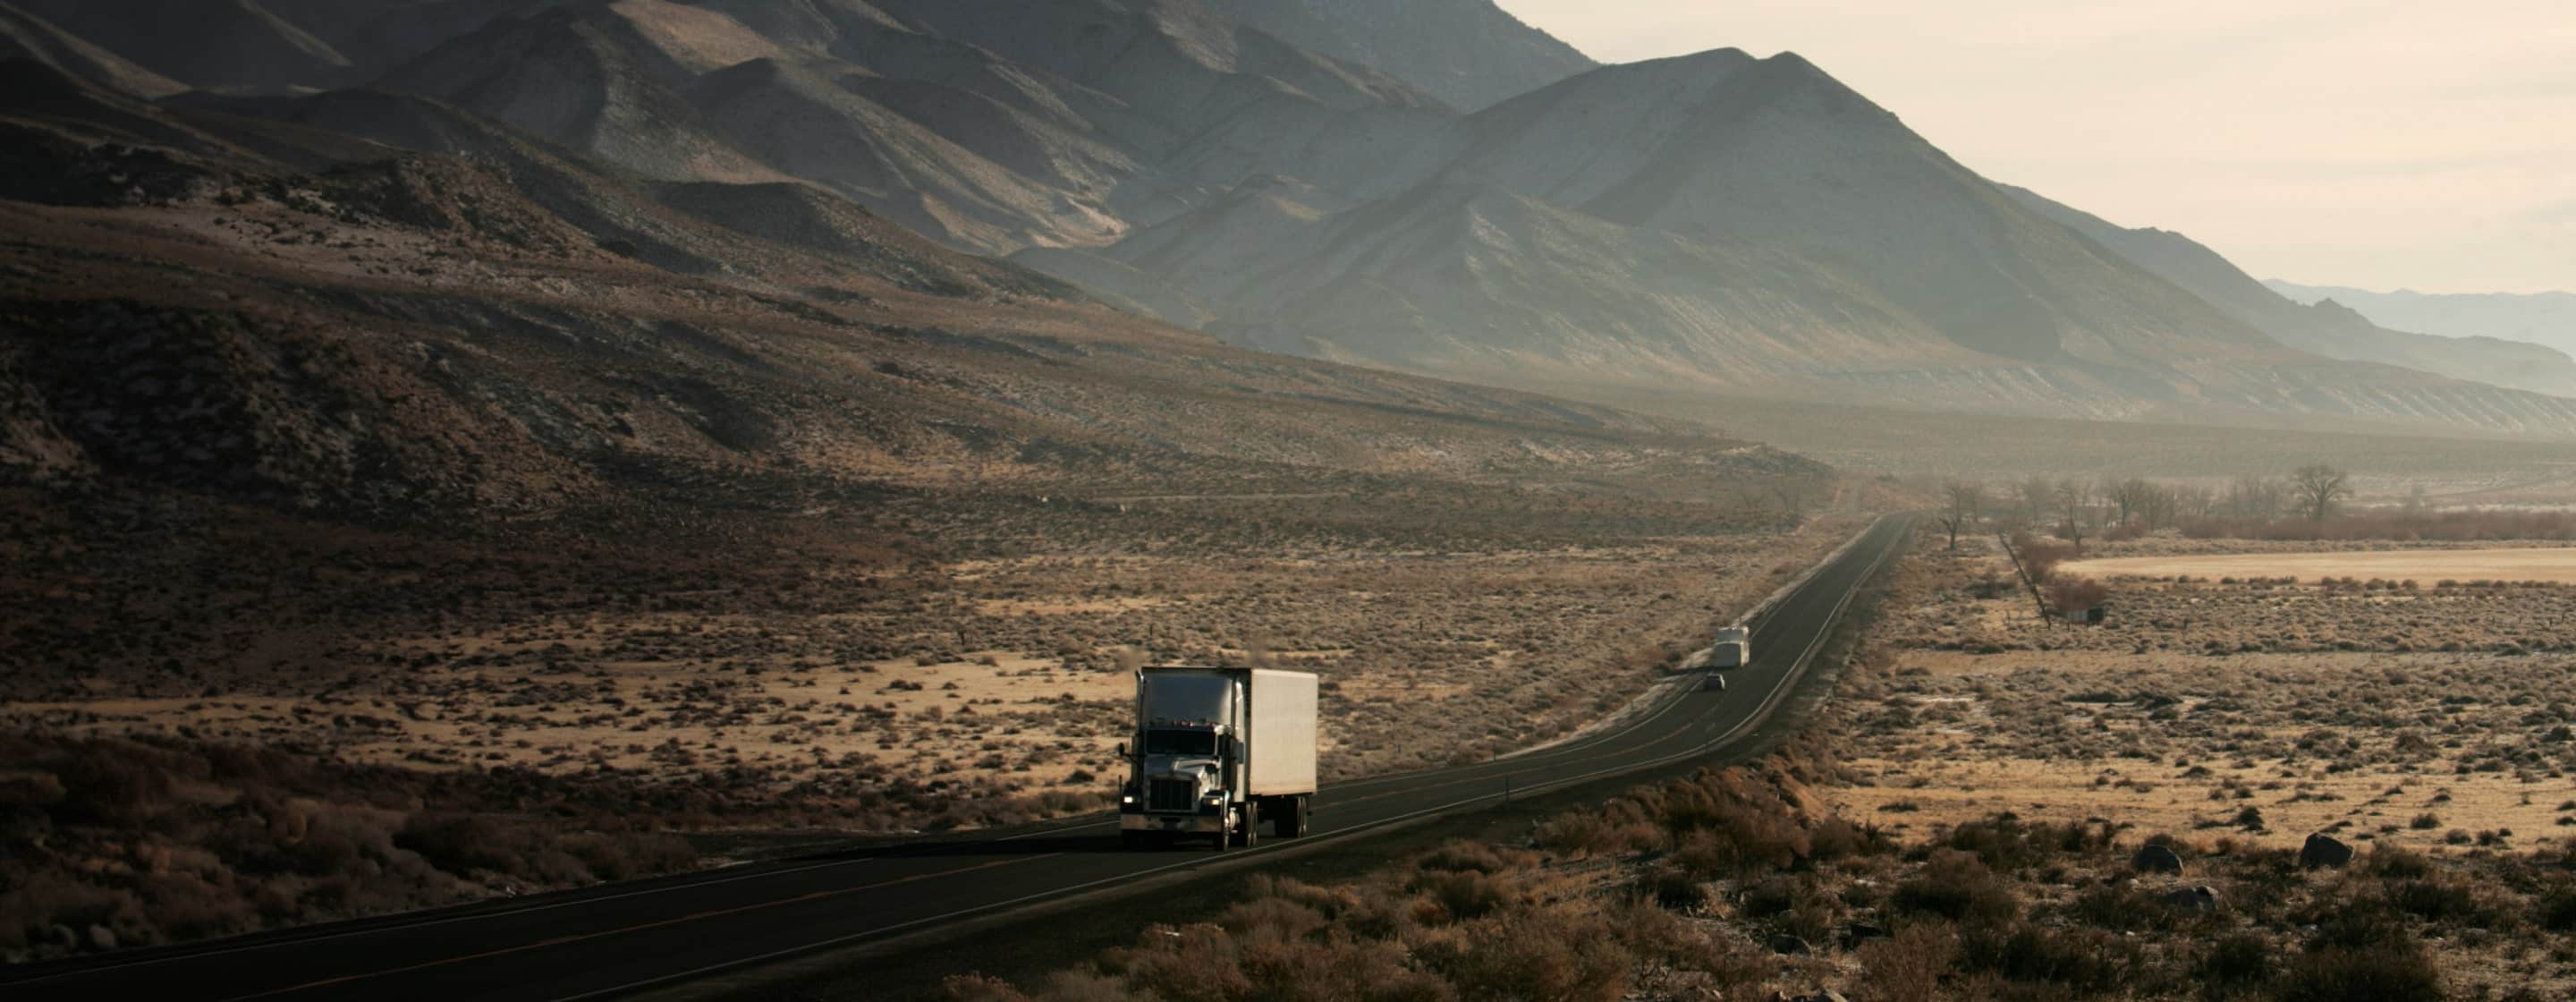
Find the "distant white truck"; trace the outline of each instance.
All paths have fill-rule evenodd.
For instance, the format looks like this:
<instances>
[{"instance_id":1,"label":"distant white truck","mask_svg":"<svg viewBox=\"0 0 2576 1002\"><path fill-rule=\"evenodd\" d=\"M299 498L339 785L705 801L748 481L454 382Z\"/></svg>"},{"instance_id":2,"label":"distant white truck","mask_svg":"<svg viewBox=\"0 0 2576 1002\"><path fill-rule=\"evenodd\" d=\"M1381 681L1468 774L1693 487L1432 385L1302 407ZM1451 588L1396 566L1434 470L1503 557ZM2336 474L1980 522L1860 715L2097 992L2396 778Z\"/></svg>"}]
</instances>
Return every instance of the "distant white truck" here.
<instances>
[{"instance_id":1,"label":"distant white truck","mask_svg":"<svg viewBox=\"0 0 2576 1002\"><path fill-rule=\"evenodd\" d=\"M1307 831L1311 797L1316 791L1318 677L1311 673L1268 668L1148 667L1137 672L1137 714L1134 740L1120 749L1129 762L1129 776L1120 796L1121 843L1130 848L1160 844L1182 837L1212 837L1217 849L1255 844L1257 826L1266 821L1276 836L1296 838Z\"/></svg>"},{"instance_id":2,"label":"distant white truck","mask_svg":"<svg viewBox=\"0 0 2576 1002\"><path fill-rule=\"evenodd\" d=\"M1706 667L1717 669L1740 667L1750 662L1750 637L1748 628L1737 626L1719 628Z\"/></svg>"}]
</instances>

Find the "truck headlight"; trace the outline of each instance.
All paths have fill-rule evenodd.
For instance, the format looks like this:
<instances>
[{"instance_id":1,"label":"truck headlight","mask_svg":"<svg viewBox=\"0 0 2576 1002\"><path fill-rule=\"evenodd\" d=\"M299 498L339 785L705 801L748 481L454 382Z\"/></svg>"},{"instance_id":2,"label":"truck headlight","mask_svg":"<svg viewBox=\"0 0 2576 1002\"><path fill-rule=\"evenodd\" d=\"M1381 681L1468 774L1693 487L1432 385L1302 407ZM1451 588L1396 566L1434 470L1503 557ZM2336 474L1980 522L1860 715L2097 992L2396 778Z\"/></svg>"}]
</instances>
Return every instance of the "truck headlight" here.
<instances>
[{"instance_id":1,"label":"truck headlight","mask_svg":"<svg viewBox=\"0 0 2576 1002\"><path fill-rule=\"evenodd\" d=\"M1122 805L1132 805L1137 802L1134 794L1130 793L1128 794L1122 794L1120 801Z\"/></svg>"}]
</instances>

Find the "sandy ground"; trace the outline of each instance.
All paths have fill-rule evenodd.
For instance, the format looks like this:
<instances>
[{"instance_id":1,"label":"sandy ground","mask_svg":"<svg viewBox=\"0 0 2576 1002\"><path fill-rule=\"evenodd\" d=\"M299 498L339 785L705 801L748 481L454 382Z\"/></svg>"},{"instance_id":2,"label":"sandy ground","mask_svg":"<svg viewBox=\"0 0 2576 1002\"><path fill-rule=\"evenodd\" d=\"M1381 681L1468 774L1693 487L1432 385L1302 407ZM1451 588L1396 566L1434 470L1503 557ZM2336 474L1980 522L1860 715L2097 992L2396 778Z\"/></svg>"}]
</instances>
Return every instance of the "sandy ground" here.
<instances>
[{"instance_id":1,"label":"sandy ground","mask_svg":"<svg viewBox=\"0 0 2576 1002\"><path fill-rule=\"evenodd\" d=\"M2416 760L2369 754L2345 761L2299 742L2317 726L2295 718L2298 696L2282 698L2214 736L2188 735L2169 724L2209 711L2213 694L2268 680L2292 690L2330 687L2335 677L2413 673L2432 678L2457 657L2366 653L2251 655L2176 672L2156 658L2069 652L2011 652L1995 655L1910 650L1898 657L1898 670L1941 682L1886 697L1914 721L1906 732L1860 738L1850 763L1871 784L1835 789L1832 799L1849 816L1876 820L1902 833L1921 832L2006 811L2060 821L2105 818L2140 831L2204 838L2215 832L2293 848L2314 830L2423 848L2441 845L2453 830L2513 832L2511 844L2524 847L2576 834L2559 819L2575 816L2576 781L2543 771L2462 769L2476 753L2526 736L2510 724L2488 738ZM2087 738L2054 755L1996 736L2037 713L2054 712ZM2176 701L2164 715L2135 698L2101 702L2100 693L2132 686L2149 677L2175 689ZM2264 832L2248 834L2234 820L2248 806L2261 811ZM2427 690L2424 703L2439 706L2442 693ZM2514 715L2507 695L2498 716ZM2438 823L2414 828L2425 814Z\"/></svg>"},{"instance_id":2,"label":"sandy ground","mask_svg":"<svg viewBox=\"0 0 2576 1002\"><path fill-rule=\"evenodd\" d=\"M2114 581L2115 622L2090 629L2044 624L2012 589L1979 587L1997 560L1924 552L1905 568L1883 637L1885 662L1846 695L1848 760L1860 781L1834 792L1839 809L1917 838L2002 811L2063 822L2101 818L2136 830L2200 840L2229 836L2289 848L2319 830L2353 841L2447 850L2479 842L2520 849L2576 841L2576 712L2566 699L2576 660L2555 643L2576 611L2576 593L2566 588L2359 590L2215 583L2223 575L2280 577L2310 559L2309 574L2419 576L2432 586L2444 561L2481 561L2494 578L2497 554L2576 558L2576 549L2262 555L2094 561L2196 575L2203 583ZM2487 642L2525 635L2545 646ZM2239 560L2259 565L2221 570L2211 565Z\"/></svg>"},{"instance_id":3,"label":"sandy ground","mask_svg":"<svg viewBox=\"0 0 2576 1002\"><path fill-rule=\"evenodd\" d=\"M2093 577L2193 575L2203 577L2294 577L2304 582L2330 577L2413 579L2428 585L2442 579L2462 581L2491 580L2576 583L2576 547L2425 550L2388 552L2326 552L2137 557L2080 561L2064 565L2063 572Z\"/></svg>"}]
</instances>

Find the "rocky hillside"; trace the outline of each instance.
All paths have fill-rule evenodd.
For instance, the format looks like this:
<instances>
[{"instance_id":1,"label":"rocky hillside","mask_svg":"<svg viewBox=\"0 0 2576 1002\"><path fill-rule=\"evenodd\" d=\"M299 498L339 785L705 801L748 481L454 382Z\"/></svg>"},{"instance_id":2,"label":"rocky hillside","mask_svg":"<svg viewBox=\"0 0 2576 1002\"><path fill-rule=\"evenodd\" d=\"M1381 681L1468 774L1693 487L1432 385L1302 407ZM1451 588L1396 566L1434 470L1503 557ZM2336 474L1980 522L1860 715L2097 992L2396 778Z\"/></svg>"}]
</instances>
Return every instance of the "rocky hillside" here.
<instances>
[{"instance_id":1,"label":"rocky hillside","mask_svg":"<svg viewBox=\"0 0 2576 1002\"><path fill-rule=\"evenodd\" d=\"M1019 259L1244 344L1524 385L1697 387L1786 396L1847 397L1991 412L2228 421L2277 412L2559 433L2567 428L2568 402L2381 365L2357 366L2302 350L1962 167L1886 113L1800 58L1723 52L1597 70L1471 115L1423 147L1447 158L1399 194L1369 200L1308 182L1256 177L1219 200L1095 251L1024 251ZM2516 382L2551 379L2544 355Z\"/></svg>"},{"instance_id":2,"label":"rocky hillside","mask_svg":"<svg viewBox=\"0 0 2576 1002\"><path fill-rule=\"evenodd\" d=\"M1014 266L960 255L801 184L662 183L581 163L406 99L341 95L158 108L27 62L7 64L0 131L13 151L0 219L14 238L0 253L0 472L11 482L143 486L382 519L466 509L504 517L631 504L675 490L721 497L759 481L1050 486L1136 482L1207 485L1398 475L1496 482L1671 485L1821 476L1816 464L1686 426L1552 399L1254 352L1092 305L1071 287ZM397 154L308 124L365 116L459 138L464 155Z\"/></svg>"},{"instance_id":3,"label":"rocky hillside","mask_svg":"<svg viewBox=\"0 0 2576 1002\"><path fill-rule=\"evenodd\" d=\"M1473 111L1593 68L1598 64L1571 46L1501 10L1489 0L1413 0L1394 4L1373 0L1214 0L1214 6L1234 19L1312 51L1395 75L1461 110Z\"/></svg>"},{"instance_id":4,"label":"rocky hillside","mask_svg":"<svg viewBox=\"0 0 2576 1002\"><path fill-rule=\"evenodd\" d=\"M111 11L151 10L168 0L14 0L74 39L181 83L233 92L163 99L435 154L529 141L612 166L693 218L738 232L830 251L844 203L960 250L1010 256L1127 308L1244 345L1531 388L1731 392L1988 412L2231 423L2330 422L2550 435L2576 433L2570 362L2503 344L2430 341L2267 298L2215 255L2134 233L1990 183L1807 60L1730 51L1599 68L1482 0L1370 4L1323 0L987 0L222 0L186 15L262 59L258 66L209 67ZM52 64L135 94L137 76L57 55ZM303 157L309 138L270 154Z\"/></svg>"}]
</instances>

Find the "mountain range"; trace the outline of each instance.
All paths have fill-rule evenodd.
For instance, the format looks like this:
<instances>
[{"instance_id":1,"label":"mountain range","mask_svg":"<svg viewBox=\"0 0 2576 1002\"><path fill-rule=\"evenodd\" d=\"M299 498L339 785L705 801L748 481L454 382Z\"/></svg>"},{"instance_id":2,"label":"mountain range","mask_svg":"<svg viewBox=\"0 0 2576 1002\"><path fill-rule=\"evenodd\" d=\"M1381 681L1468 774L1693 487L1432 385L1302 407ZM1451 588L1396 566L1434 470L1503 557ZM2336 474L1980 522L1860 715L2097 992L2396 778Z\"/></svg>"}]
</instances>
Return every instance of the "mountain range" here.
<instances>
[{"instance_id":1,"label":"mountain range","mask_svg":"<svg viewBox=\"0 0 2576 1002\"><path fill-rule=\"evenodd\" d=\"M2576 352L2576 293L2558 291L2522 294L2498 293L2422 293L2409 290L2375 291L2348 287L2303 285L2275 279L2263 283L2279 294L2301 303L2332 303L2370 318L2375 323L2402 330L2419 331L2455 338L2493 338L2541 344L2565 352Z\"/></svg>"},{"instance_id":2,"label":"mountain range","mask_svg":"<svg viewBox=\"0 0 2576 1002\"><path fill-rule=\"evenodd\" d=\"M1682 484L1704 498L1710 485L1818 478L1818 464L1691 426L1547 397L1251 351L1110 309L1043 274L945 248L805 184L666 182L582 160L446 106L363 92L157 105L23 59L0 69L0 338L0 471L57 484L117 482L374 519L469 508L510 517L601 511L781 510L821 483L1032 491L1070 482L1247 491L1328 483L1363 491L1397 476L1507 485ZM465 156L406 153L313 125L359 119L471 149Z\"/></svg>"},{"instance_id":3,"label":"mountain range","mask_svg":"<svg viewBox=\"0 0 2576 1002\"><path fill-rule=\"evenodd\" d=\"M1604 67L1481 0L1378 4L1330 0L98 0L7 0L0 39L46 66L190 113L273 123L426 154L525 156L534 147L627 175L665 204L729 229L830 251L842 229L829 220L865 212L962 252L1007 257L1126 308L1245 347L1484 382L1613 398L1633 387L2026 414L2259 423L2291 417L2375 426L2576 435L2576 362L2551 349L2494 339L2439 339L2384 328L2348 311L2292 303L2178 234L2124 228L1982 177L1806 59L1729 51Z\"/></svg>"}]
</instances>

